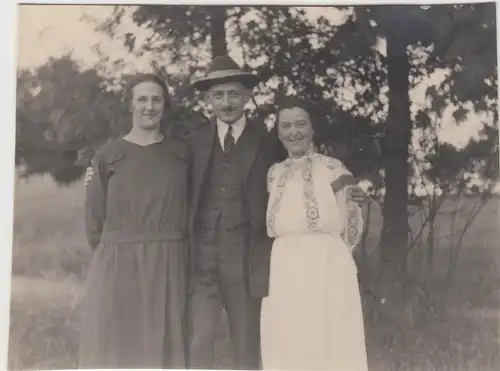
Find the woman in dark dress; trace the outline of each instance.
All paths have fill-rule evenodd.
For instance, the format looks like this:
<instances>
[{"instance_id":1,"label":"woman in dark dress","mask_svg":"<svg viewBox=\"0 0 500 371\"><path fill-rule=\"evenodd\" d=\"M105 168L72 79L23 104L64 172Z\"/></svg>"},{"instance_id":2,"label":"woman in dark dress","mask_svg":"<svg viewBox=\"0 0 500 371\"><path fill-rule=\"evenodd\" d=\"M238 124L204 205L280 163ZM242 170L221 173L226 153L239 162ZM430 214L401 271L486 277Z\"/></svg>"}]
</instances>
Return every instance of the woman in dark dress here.
<instances>
[{"instance_id":1,"label":"woman in dark dress","mask_svg":"<svg viewBox=\"0 0 500 371\"><path fill-rule=\"evenodd\" d=\"M130 86L129 99L133 125L131 132L122 138L109 142L100 149L93 160L94 175L86 186L85 217L86 236L93 252L83 304L83 318L80 348L80 368L185 368L184 337L184 318L186 295L187 186L187 151L183 144L163 135L162 122L169 103L167 89L164 83L153 75L140 75Z\"/></svg>"}]
</instances>

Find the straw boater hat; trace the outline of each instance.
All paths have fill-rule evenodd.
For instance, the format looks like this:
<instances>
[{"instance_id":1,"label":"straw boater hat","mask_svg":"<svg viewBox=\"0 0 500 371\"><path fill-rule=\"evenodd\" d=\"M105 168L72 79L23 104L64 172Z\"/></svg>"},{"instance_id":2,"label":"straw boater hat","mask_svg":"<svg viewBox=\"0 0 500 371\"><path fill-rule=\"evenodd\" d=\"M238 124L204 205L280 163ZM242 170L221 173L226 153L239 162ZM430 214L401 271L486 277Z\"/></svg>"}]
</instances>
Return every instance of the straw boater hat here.
<instances>
[{"instance_id":1,"label":"straw boater hat","mask_svg":"<svg viewBox=\"0 0 500 371\"><path fill-rule=\"evenodd\" d=\"M240 82L249 89L254 88L260 81L258 77L249 72L242 70L235 61L228 56L218 56L213 59L205 76L201 78L192 81L193 87L201 91L205 91L215 84L220 84L230 82Z\"/></svg>"}]
</instances>

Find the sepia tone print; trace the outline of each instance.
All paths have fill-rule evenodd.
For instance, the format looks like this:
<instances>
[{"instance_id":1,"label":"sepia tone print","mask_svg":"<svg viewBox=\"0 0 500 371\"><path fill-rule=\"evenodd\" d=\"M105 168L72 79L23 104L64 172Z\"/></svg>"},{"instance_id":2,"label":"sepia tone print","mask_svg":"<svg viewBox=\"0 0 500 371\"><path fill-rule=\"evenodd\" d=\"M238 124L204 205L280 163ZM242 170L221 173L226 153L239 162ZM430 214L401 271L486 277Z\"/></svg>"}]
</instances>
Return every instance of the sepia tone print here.
<instances>
[{"instance_id":1,"label":"sepia tone print","mask_svg":"<svg viewBox=\"0 0 500 371\"><path fill-rule=\"evenodd\" d=\"M18 5L15 208L14 212L11 303L8 368L13 370L99 368L272 369L383 371L416 370L497 370L500 362L499 333L500 296L498 214L499 199L498 100L496 2L454 5L360 5L324 7L213 5Z\"/></svg>"}]
</instances>

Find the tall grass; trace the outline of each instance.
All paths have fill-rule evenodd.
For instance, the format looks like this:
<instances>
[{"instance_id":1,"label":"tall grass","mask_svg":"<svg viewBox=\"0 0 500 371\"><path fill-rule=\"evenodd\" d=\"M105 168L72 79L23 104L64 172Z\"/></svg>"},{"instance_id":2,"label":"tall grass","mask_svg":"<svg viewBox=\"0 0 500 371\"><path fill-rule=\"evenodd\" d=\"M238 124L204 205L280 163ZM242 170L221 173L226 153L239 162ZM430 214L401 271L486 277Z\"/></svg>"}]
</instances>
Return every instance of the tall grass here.
<instances>
[{"instance_id":1,"label":"tall grass","mask_svg":"<svg viewBox=\"0 0 500 371\"><path fill-rule=\"evenodd\" d=\"M13 274L34 277L42 277L56 281L60 281L72 275L83 279L90 260L90 252L84 236L83 225L83 187L79 182L67 187L57 187L50 178L33 178L27 183L20 180L15 189L13 245Z\"/></svg>"}]
</instances>

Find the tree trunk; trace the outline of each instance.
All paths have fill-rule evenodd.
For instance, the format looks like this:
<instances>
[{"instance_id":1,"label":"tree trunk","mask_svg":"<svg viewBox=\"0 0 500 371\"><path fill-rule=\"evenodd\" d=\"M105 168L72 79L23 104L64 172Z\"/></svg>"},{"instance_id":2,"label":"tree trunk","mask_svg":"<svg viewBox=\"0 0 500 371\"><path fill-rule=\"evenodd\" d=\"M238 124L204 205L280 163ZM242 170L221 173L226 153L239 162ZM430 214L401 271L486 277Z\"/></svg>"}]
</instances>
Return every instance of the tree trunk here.
<instances>
[{"instance_id":1,"label":"tree trunk","mask_svg":"<svg viewBox=\"0 0 500 371\"><path fill-rule=\"evenodd\" d=\"M226 33L225 27L226 15L226 7L222 6L210 6L209 10L210 16L210 28L211 44L212 58L228 54L227 48Z\"/></svg>"},{"instance_id":2,"label":"tree trunk","mask_svg":"<svg viewBox=\"0 0 500 371\"><path fill-rule=\"evenodd\" d=\"M385 176L386 192L383 210L383 225L381 241L381 264L382 272L394 274L397 279L402 279L406 273L406 262L408 239L408 175L409 171L408 154L411 132L409 89L409 74L410 66L406 49L407 43L395 34L388 34L387 39L387 50L389 97L389 113L387 122L383 152L383 159L385 170Z\"/></svg>"}]
</instances>

